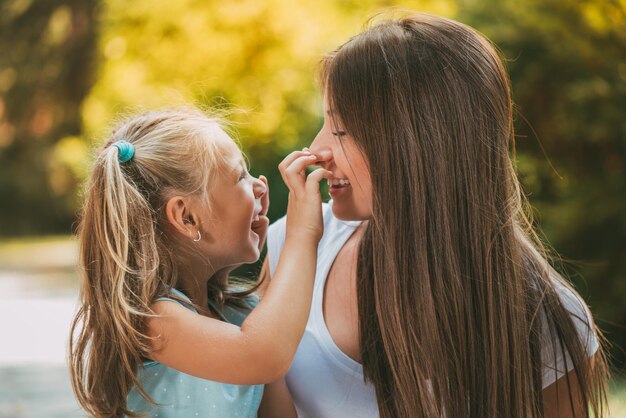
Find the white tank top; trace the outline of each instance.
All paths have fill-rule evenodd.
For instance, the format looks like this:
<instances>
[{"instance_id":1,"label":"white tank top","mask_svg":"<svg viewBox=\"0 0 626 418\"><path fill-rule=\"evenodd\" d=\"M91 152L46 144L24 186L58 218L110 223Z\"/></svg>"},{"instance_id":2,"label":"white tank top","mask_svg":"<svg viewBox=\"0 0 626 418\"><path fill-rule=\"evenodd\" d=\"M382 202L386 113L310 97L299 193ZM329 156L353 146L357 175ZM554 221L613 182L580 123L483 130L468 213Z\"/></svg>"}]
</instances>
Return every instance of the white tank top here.
<instances>
[{"instance_id":1,"label":"white tank top","mask_svg":"<svg viewBox=\"0 0 626 418\"><path fill-rule=\"evenodd\" d=\"M318 259L311 310L304 334L286 377L286 382L295 403L299 418L375 418L379 416L374 386L365 383L362 365L351 358L339 349L330 335L323 316L323 301L325 281L335 258L345 243L361 222L341 221L333 216L332 201L323 205L324 233L318 247ZM573 315L575 323L590 356L598 349L597 337L587 324L591 323L589 311L578 295L557 283L557 289L565 306ZM554 351L551 343L547 342L542 346L543 370L543 388L548 386L574 367L566 354L567 366L562 356L559 344ZM284 245L286 224L284 216L269 227L267 242L270 273L274 276L280 253ZM544 335L549 336L546 327Z\"/></svg>"}]
</instances>

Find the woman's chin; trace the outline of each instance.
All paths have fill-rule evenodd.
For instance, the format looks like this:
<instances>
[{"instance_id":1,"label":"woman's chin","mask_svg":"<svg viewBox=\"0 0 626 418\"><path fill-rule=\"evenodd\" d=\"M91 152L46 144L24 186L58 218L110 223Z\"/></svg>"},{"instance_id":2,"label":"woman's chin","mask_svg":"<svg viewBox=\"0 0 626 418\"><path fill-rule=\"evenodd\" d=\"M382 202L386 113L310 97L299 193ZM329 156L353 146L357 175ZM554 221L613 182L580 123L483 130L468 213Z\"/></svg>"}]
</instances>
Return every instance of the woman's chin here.
<instances>
[{"instance_id":1,"label":"woman's chin","mask_svg":"<svg viewBox=\"0 0 626 418\"><path fill-rule=\"evenodd\" d=\"M363 208L358 208L353 205L347 205L339 203L334 200L332 208L333 213L336 218L343 221L363 221L367 220L371 218L371 212Z\"/></svg>"}]
</instances>

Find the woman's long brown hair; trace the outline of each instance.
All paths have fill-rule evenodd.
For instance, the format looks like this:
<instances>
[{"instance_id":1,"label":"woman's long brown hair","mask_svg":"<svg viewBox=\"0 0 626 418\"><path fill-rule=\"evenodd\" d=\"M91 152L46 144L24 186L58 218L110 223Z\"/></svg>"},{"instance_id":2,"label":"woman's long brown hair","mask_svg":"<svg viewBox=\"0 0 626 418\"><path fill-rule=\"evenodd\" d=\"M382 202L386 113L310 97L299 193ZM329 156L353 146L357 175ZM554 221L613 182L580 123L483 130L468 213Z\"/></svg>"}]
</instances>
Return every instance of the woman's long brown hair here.
<instances>
[{"instance_id":1,"label":"woman's long brown hair","mask_svg":"<svg viewBox=\"0 0 626 418\"><path fill-rule=\"evenodd\" d=\"M542 336L551 335L549 346L571 357L579 387L570 385L570 394L581 398L586 412L591 408L597 418L602 416L605 403L606 363L600 347L592 361L568 310L564 306L555 286L569 286L553 268L525 210L525 205L515 171L512 105L508 76L493 46L472 28L454 21L418 13L379 23L351 39L322 62L322 81L332 109L343 129L352 137L367 158L372 176L373 214L359 248L357 289L361 351L366 379L375 386L381 417L542 417ZM590 332L596 331L594 324L589 322Z\"/></svg>"}]
</instances>

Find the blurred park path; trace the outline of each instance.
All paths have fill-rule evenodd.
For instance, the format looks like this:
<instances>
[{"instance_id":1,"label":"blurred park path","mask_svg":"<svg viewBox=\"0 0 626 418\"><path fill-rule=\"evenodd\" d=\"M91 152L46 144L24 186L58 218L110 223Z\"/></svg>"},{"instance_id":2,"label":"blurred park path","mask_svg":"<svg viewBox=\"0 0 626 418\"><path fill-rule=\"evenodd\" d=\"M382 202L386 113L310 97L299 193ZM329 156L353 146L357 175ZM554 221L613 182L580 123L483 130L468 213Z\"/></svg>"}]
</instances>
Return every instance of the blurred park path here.
<instances>
[{"instance_id":1,"label":"blurred park path","mask_svg":"<svg viewBox=\"0 0 626 418\"><path fill-rule=\"evenodd\" d=\"M84 416L73 397L66 363L67 343L70 323L77 304L78 286L76 271L76 242L67 237L0 242L0 333L3 337L0 346L0 418L71 418Z\"/></svg>"}]
</instances>

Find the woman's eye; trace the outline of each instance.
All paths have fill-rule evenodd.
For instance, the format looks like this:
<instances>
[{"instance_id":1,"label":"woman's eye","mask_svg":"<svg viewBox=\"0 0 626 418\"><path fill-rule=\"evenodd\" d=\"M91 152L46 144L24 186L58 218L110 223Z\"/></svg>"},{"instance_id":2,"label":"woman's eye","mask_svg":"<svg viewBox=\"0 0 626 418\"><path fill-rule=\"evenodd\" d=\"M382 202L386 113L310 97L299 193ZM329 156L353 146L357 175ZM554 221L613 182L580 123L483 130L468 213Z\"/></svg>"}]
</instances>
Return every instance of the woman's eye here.
<instances>
[{"instance_id":1,"label":"woman's eye","mask_svg":"<svg viewBox=\"0 0 626 418\"><path fill-rule=\"evenodd\" d=\"M245 169L241 174L239 178L240 181L248 177L248 173Z\"/></svg>"},{"instance_id":2,"label":"woman's eye","mask_svg":"<svg viewBox=\"0 0 626 418\"><path fill-rule=\"evenodd\" d=\"M336 136L340 137L345 135L347 133L344 131L339 130L337 131L331 131L331 133L335 136Z\"/></svg>"}]
</instances>

